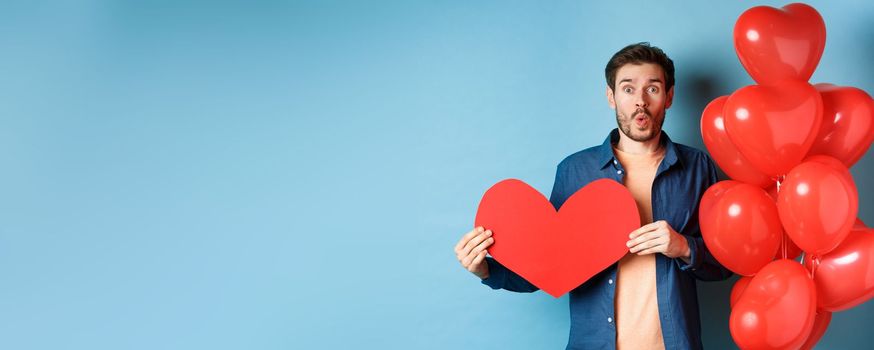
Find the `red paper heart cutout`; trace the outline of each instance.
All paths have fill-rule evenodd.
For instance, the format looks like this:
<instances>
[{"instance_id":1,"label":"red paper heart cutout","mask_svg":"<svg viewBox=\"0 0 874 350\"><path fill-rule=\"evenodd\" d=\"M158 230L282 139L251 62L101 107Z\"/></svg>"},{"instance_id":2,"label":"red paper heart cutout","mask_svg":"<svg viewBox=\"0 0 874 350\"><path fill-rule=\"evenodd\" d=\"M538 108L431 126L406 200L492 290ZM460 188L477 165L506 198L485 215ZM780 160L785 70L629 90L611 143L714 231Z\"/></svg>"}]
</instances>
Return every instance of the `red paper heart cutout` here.
<instances>
[{"instance_id":1,"label":"red paper heart cutout","mask_svg":"<svg viewBox=\"0 0 874 350\"><path fill-rule=\"evenodd\" d=\"M754 80L760 84L773 84L785 79L809 80L821 58L824 48L826 36L825 24L819 13L811 6L799 3L787 5L780 9L766 6L759 6L748 9L737 20L733 33L736 52L743 66Z\"/></svg>"},{"instance_id":2,"label":"red paper heart cutout","mask_svg":"<svg viewBox=\"0 0 874 350\"><path fill-rule=\"evenodd\" d=\"M486 191L480 203L474 224L493 231L494 242L488 251L497 261L547 293L557 298L582 284L620 259L629 251L626 244L632 231L641 226L637 206L630 192L618 182L607 179L596 180L570 196L557 212L549 201L536 190L520 180L508 179L496 184Z\"/></svg>"}]
</instances>

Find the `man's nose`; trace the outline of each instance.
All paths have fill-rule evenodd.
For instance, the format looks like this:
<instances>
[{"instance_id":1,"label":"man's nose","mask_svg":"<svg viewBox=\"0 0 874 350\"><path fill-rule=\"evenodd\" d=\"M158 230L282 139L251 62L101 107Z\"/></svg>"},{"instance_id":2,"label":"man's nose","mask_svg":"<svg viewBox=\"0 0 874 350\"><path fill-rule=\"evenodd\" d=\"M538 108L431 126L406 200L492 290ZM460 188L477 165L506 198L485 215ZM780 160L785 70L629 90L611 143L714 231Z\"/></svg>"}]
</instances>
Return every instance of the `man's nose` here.
<instances>
[{"instance_id":1,"label":"man's nose","mask_svg":"<svg viewBox=\"0 0 874 350\"><path fill-rule=\"evenodd\" d=\"M641 108L645 108L648 106L648 102L645 95L646 94L640 93L636 95L636 101L635 103L636 107Z\"/></svg>"}]
</instances>

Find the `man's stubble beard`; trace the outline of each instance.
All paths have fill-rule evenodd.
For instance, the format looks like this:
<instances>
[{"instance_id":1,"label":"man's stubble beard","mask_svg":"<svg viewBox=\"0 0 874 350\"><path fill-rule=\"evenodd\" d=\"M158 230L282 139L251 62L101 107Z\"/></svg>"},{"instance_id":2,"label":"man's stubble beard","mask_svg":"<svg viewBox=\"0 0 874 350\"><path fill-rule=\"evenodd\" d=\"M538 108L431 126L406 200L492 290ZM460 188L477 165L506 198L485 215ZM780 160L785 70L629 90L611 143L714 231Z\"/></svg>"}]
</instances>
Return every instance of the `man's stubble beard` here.
<instances>
[{"instance_id":1,"label":"man's stubble beard","mask_svg":"<svg viewBox=\"0 0 874 350\"><path fill-rule=\"evenodd\" d=\"M661 133L662 126L665 118L666 110L662 110L660 114L660 118L653 118L649 113L644 110L637 110L630 118L626 118L617 108L615 111L617 124L621 132L631 139L637 142L645 142L650 140L657 136ZM651 132L647 135L634 135L632 131L634 119L641 113L646 113L646 115L650 117L651 127Z\"/></svg>"}]
</instances>

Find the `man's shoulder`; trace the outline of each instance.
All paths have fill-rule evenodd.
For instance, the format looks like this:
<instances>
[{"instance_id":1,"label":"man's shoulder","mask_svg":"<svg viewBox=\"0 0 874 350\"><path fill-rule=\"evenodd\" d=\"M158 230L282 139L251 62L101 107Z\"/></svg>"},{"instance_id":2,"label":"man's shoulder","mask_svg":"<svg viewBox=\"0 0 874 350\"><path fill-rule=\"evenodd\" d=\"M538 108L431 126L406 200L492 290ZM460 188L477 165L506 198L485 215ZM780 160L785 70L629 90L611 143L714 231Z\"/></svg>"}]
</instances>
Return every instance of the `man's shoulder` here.
<instances>
[{"instance_id":1,"label":"man's shoulder","mask_svg":"<svg viewBox=\"0 0 874 350\"><path fill-rule=\"evenodd\" d=\"M602 145L597 145L576 152L571 154L567 156L560 162L558 166L559 168L571 166L590 165L596 163L601 156L601 149Z\"/></svg>"},{"instance_id":2,"label":"man's shoulder","mask_svg":"<svg viewBox=\"0 0 874 350\"><path fill-rule=\"evenodd\" d=\"M712 164L709 154L703 150L697 148L682 144L678 143L674 143L675 148L678 156L684 163L688 162L688 163L708 166Z\"/></svg>"}]
</instances>

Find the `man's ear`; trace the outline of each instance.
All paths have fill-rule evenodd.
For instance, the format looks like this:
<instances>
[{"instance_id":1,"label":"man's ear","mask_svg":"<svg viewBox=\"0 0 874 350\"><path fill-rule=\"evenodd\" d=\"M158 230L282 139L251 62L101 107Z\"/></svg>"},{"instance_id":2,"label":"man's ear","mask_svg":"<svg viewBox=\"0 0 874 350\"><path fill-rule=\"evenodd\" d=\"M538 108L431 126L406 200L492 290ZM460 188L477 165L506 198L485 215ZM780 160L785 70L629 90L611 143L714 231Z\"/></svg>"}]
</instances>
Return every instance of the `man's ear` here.
<instances>
[{"instance_id":1,"label":"man's ear","mask_svg":"<svg viewBox=\"0 0 874 350\"><path fill-rule=\"evenodd\" d=\"M616 109L616 105L614 95L613 89L609 86L607 86L606 89L606 96L611 109Z\"/></svg>"},{"instance_id":2,"label":"man's ear","mask_svg":"<svg viewBox=\"0 0 874 350\"><path fill-rule=\"evenodd\" d=\"M665 109L671 108L672 102L674 91L674 87L672 86L669 90L667 94L667 98L665 106Z\"/></svg>"}]
</instances>

